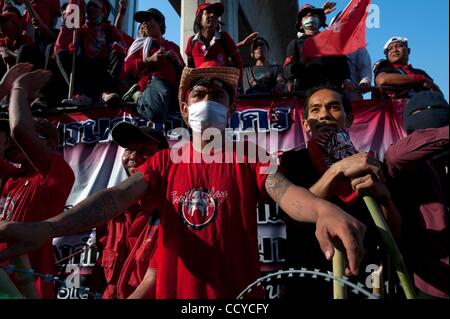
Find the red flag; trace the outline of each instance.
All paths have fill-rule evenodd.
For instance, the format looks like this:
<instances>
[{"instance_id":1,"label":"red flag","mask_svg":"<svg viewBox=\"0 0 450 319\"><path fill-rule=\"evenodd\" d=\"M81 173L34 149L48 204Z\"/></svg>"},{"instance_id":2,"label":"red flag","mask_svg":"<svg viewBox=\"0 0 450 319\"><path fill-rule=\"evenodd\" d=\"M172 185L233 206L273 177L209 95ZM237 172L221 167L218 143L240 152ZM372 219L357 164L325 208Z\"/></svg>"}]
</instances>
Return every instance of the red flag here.
<instances>
[{"instance_id":1,"label":"red flag","mask_svg":"<svg viewBox=\"0 0 450 319\"><path fill-rule=\"evenodd\" d=\"M368 14L367 9L371 0L352 0L338 18L329 28L318 34L310 37L305 40L303 50L303 55L307 57L346 55L354 52L366 46L366 19Z\"/></svg>"}]
</instances>

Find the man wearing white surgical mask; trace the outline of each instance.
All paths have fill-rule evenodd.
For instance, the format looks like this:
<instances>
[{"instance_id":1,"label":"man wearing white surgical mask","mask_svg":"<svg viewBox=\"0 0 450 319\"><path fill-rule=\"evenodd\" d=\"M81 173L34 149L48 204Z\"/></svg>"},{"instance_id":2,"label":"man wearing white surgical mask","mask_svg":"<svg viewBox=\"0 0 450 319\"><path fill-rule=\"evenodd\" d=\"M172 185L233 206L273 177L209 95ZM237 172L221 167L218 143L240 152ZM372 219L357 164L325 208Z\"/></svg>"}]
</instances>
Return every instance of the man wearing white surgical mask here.
<instances>
[{"instance_id":1,"label":"man wearing white surgical mask","mask_svg":"<svg viewBox=\"0 0 450 319\"><path fill-rule=\"evenodd\" d=\"M316 8L310 4L306 4L298 11L296 24L297 38L292 40L287 47L286 56L284 63L285 73L288 80L288 92L298 91L305 92L315 87L327 84L331 84L338 87L346 87L350 79L350 71L347 62L346 56L323 56L311 58L303 56L303 47L305 40L309 37L319 34L322 27L326 27L326 14L334 11L335 3L327 2L320 8Z\"/></svg>"},{"instance_id":2,"label":"man wearing white surgical mask","mask_svg":"<svg viewBox=\"0 0 450 319\"><path fill-rule=\"evenodd\" d=\"M155 154L141 166L127 179L114 187L98 192L64 213L40 223L33 223L33 227L16 223L0 223L0 241L8 241L8 248L0 253L0 261L37 247L48 238L80 232L104 223L138 200L144 205L159 209L160 218L157 261L156 298L199 299L215 299L234 298L260 276L256 211L257 202L263 200L273 200L295 220L316 223L316 232L321 248L328 260L333 256L333 241L343 242L349 261L346 271L347 275L356 274L363 252L362 242L365 230L364 225L334 205L315 196L307 190L293 185L279 172L267 174L268 163L253 161L245 154L240 162L237 150L226 150L223 154L230 154L233 162L193 162L189 157L180 162L174 161L171 155L179 149L166 149ZM188 149L197 153L205 147L199 133L207 127L223 129L227 119L234 110L234 102L239 76L239 69L227 67L196 68L185 68L181 77L179 92L180 108L185 121L193 126L192 144L188 142ZM251 297L264 297L260 288L252 291Z\"/></svg>"},{"instance_id":3,"label":"man wearing white surgical mask","mask_svg":"<svg viewBox=\"0 0 450 319\"><path fill-rule=\"evenodd\" d=\"M188 92L187 100L181 104L181 111L184 117L187 121L192 130L194 135L200 134L209 128L216 128L218 132L223 132L226 127L233 110L230 106L230 97L234 94L231 87L225 83L217 79L207 79L203 78L197 80L190 90Z\"/></svg>"}]
</instances>

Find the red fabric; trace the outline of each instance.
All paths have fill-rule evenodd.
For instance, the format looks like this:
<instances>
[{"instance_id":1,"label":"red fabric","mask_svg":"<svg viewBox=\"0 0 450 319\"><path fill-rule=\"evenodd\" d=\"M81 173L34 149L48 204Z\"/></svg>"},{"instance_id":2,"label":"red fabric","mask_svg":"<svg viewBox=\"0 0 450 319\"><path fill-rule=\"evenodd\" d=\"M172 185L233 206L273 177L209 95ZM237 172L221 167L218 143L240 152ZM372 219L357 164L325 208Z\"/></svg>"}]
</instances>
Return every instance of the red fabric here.
<instances>
[{"instance_id":1,"label":"red fabric","mask_svg":"<svg viewBox=\"0 0 450 319\"><path fill-rule=\"evenodd\" d=\"M41 19L46 26L52 27L57 18L61 16L61 9L59 0L39 0L37 1L33 1L31 4L34 9ZM24 13L24 20L27 24L31 22L31 18L27 10Z\"/></svg>"},{"instance_id":2,"label":"red fabric","mask_svg":"<svg viewBox=\"0 0 450 319\"><path fill-rule=\"evenodd\" d=\"M185 50L186 55L194 60L194 64L197 68L204 63L210 61L217 61L219 64L219 66L228 66L228 57L232 58L235 54L239 54L238 49L236 45L230 35L226 32L221 32L221 37L225 38L221 40L216 40L214 44L207 51L201 40L194 41L192 40L194 36L190 37L187 42L187 46ZM227 45L227 50L225 50L221 42L222 41L226 41Z\"/></svg>"},{"instance_id":3,"label":"red fabric","mask_svg":"<svg viewBox=\"0 0 450 319\"><path fill-rule=\"evenodd\" d=\"M116 289L117 281L122 270L122 267L132 247L128 246L128 230L133 222L140 209L139 204L131 207L124 213L107 222L107 233L106 237L101 239L103 243L104 247L101 258L101 264L104 269L105 278L107 285L104 291L103 296L104 299L110 299L116 297Z\"/></svg>"},{"instance_id":4,"label":"red fabric","mask_svg":"<svg viewBox=\"0 0 450 319\"><path fill-rule=\"evenodd\" d=\"M449 125L439 128L419 130L398 141L390 146L386 153L385 158L389 173L394 179L398 193L397 203L400 211L403 215L402 220L405 226L402 233L402 250L407 264L414 275L415 285L422 291L436 297L449 299L449 271L448 228L448 212L445 197L445 187L441 186L440 180L431 158L448 150L449 144Z\"/></svg>"},{"instance_id":5,"label":"red fabric","mask_svg":"<svg viewBox=\"0 0 450 319\"><path fill-rule=\"evenodd\" d=\"M124 32L120 30L119 30L121 33L121 35L126 45L126 47L127 51L129 47L130 47L134 40L131 36Z\"/></svg>"},{"instance_id":6,"label":"red fabric","mask_svg":"<svg viewBox=\"0 0 450 319\"><path fill-rule=\"evenodd\" d=\"M46 176L39 173L34 172L21 176L14 176L8 179L3 190L0 206L0 220L17 221L39 221L47 219L61 213L64 209L67 198L70 192L75 179L73 171L60 155L56 154L52 154L50 169ZM46 273L53 274L56 272L53 248L50 240L39 249L32 253L28 254L32 268L41 273ZM35 280L41 298L51 298L54 296L53 285L45 283L39 278ZM5 249L5 244L0 244L0 250Z\"/></svg>"},{"instance_id":7,"label":"red fabric","mask_svg":"<svg viewBox=\"0 0 450 319\"><path fill-rule=\"evenodd\" d=\"M92 59L99 58L107 58L112 49L119 52L126 52L127 45L123 37L123 32L107 21L97 26L91 23L87 22L83 24L84 19L81 20L82 26L78 31L77 38L77 44L81 46L83 54L88 58ZM60 50L73 50L73 34L74 30L66 27L64 23L63 23L54 47L54 57ZM80 14L83 18L85 11L84 1L81 1ZM70 0L69 4L77 4L80 0ZM66 15L73 14L66 10Z\"/></svg>"},{"instance_id":8,"label":"red fabric","mask_svg":"<svg viewBox=\"0 0 450 319\"><path fill-rule=\"evenodd\" d=\"M87 58L103 58L108 57L112 46L115 42L119 43L121 47L126 48L126 44L121 35L121 31L119 31L116 27L112 25L108 22L103 22L100 26L96 26L90 23L86 23L81 29L79 42L82 44L83 52ZM108 40L108 33L110 37Z\"/></svg>"},{"instance_id":9,"label":"red fabric","mask_svg":"<svg viewBox=\"0 0 450 319\"><path fill-rule=\"evenodd\" d=\"M23 29L23 19L13 12L6 11L1 13L1 16L10 20L15 24L17 28L22 29Z\"/></svg>"},{"instance_id":10,"label":"red fabric","mask_svg":"<svg viewBox=\"0 0 450 319\"><path fill-rule=\"evenodd\" d=\"M198 15L204 10L209 8L215 10L217 15L220 16L224 13L224 7L222 3L218 2L212 3L204 2L204 3L199 5L196 10L196 16L200 16ZM213 8L210 8L211 7Z\"/></svg>"},{"instance_id":11,"label":"red fabric","mask_svg":"<svg viewBox=\"0 0 450 319\"><path fill-rule=\"evenodd\" d=\"M127 59L125 60L124 67L125 73L139 77L139 85L140 91L143 91L151 81L151 77L154 76L171 84L171 85L178 86L179 82L176 67L172 61L168 58L164 58L157 64L150 65L148 68L144 68L143 55L143 49L135 53ZM173 42L163 39L160 41L156 39L153 39L148 57L151 57L162 45L167 52L171 50L175 52L180 60L183 61L181 56L179 47Z\"/></svg>"},{"instance_id":12,"label":"red fabric","mask_svg":"<svg viewBox=\"0 0 450 319\"><path fill-rule=\"evenodd\" d=\"M402 64L392 64L392 67L397 68L402 70L409 76L417 83L420 84L424 83L428 78L424 74L420 73L416 73L417 71L409 64L404 65Z\"/></svg>"},{"instance_id":13,"label":"red fabric","mask_svg":"<svg viewBox=\"0 0 450 319\"><path fill-rule=\"evenodd\" d=\"M33 45L33 41L30 37L25 35L21 35L18 39L14 40L12 40L6 37L0 38L0 47L5 47L13 51L17 50L19 49L21 45L27 44L29 45Z\"/></svg>"},{"instance_id":14,"label":"red fabric","mask_svg":"<svg viewBox=\"0 0 450 319\"><path fill-rule=\"evenodd\" d=\"M187 144L180 164L171 160L171 149L160 151L139 168L149 185L149 193L143 199L158 203L161 217L158 239L156 298L175 298L179 299L200 298L235 298L248 285L260 276L255 209L257 202L265 192L265 182L267 175L260 174L263 164L245 156L239 164L235 152L224 154L228 160L232 159L234 163L196 163L193 159L200 154L193 152L191 144Z\"/></svg>"},{"instance_id":15,"label":"red fabric","mask_svg":"<svg viewBox=\"0 0 450 319\"><path fill-rule=\"evenodd\" d=\"M157 242L159 225L156 225L149 223L151 219L147 213L146 223L140 233L139 237L134 244L133 248L123 266L120 276L118 280L117 289L118 299L126 299L137 287L142 281L148 268L156 269L156 261L155 252L157 248Z\"/></svg>"},{"instance_id":16,"label":"red fabric","mask_svg":"<svg viewBox=\"0 0 450 319\"><path fill-rule=\"evenodd\" d=\"M330 28L314 36L307 38L304 43L303 54L306 57L331 56L347 55L356 51L366 46L366 26L367 8L370 4L370 0L352 0L337 20Z\"/></svg>"}]
</instances>

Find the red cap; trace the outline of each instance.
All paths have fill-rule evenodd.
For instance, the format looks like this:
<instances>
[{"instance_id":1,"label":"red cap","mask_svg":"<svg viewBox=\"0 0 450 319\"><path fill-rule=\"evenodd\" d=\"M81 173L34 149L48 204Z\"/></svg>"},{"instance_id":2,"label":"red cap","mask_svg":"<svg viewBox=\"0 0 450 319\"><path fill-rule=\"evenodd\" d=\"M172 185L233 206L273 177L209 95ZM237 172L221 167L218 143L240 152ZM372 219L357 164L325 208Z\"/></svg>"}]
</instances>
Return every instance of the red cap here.
<instances>
[{"instance_id":1,"label":"red cap","mask_svg":"<svg viewBox=\"0 0 450 319\"><path fill-rule=\"evenodd\" d=\"M304 4L300 9L297 15L297 21L296 26L297 30L301 30L301 25L303 17L304 17L310 12L312 12L318 15L322 23L322 27L328 26L326 24L326 16L323 8L317 8L309 4Z\"/></svg>"},{"instance_id":2,"label":"red cap","mask_svg":"<svg viewBox=\"0 0 450 319\"><path fill-rule=\"evenodd\" d=\"M12 21L19 29L22 29L23 27L22 19L16 14L12 12L7 11L0 14L0 19L8 19Z\"/></svg>"},{"instance_id":3,"label":"red cap","mask_svg":"<svg viewBox=\"0 0 450 319\"><path fill-rule=\"evenodd\" d=\"M199 5L196 11L196 16L198 16L202 11L206 9L210 9L210 11L214 11L218 17L222 16L224 12L224 7L222 3L220 2L212 3L204 2L203 4Z\"/></svg>"}]
</instances>

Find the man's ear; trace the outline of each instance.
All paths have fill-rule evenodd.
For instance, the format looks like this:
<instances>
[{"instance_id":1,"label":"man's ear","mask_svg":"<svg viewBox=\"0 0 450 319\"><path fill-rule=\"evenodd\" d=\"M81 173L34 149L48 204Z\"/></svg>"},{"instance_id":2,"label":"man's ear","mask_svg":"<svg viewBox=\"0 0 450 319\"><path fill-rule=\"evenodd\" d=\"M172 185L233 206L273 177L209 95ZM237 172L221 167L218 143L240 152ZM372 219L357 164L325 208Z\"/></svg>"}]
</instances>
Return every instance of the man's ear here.
<instances>
[{"instance_id":1,"label":"man's ear","mask_svg":"<svg viewBox=\"0 0 450 319\"><path fill-rule=\"evenodd\" d=\"M181 111L182 116L187 119L188 117L188 104L186 102L182 102L181 105L180 109Z\"/></svg>"},{"instance_id":2,"label":"man's ear","mask_svg":"<svg viewBox=\"0 0 450 319\"><path fill-rule=\"evenodd\" d=\"M303 130L308 133L311 131L310 126L307 119L304 119L302 123Z\"/></svg>"},{"instance_id":3,"label":"man's ear","mask_svg":"<svg viewBox=\"0 0 450 319\"><path fill-rule=\"evenodd\" d=\"M352 126L354 119L354 115L355 114L351 113L347 116L346 121L346 128L350 128Z\"/></svg>"},{"instance_id":4,"label":"man's ear","mask_svg":"<svg viewBox=\"0 0 450 319\"><path fill-rule=\"evenodd\" d=\"M408 47L408 55L410 55L411 51L410 47L409 49Z\"/></svg>"}]
</instances>

